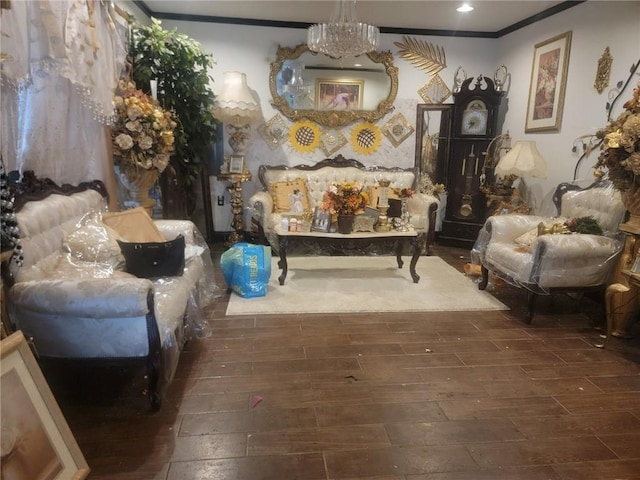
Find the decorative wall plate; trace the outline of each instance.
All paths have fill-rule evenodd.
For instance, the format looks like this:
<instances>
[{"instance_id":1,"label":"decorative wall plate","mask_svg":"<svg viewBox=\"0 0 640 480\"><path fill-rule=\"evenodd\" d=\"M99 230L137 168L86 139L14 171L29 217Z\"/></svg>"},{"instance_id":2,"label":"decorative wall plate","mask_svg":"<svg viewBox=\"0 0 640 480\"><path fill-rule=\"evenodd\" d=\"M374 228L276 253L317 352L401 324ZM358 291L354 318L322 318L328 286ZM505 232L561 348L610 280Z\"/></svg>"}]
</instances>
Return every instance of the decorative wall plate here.
<instances>
[{"instance_id":1,"label":"decorative wall plate","mask_svg":"<svg viewBox=\"0 0 640 480\"><path fill-rule=\"evenodd\" d=\"M396 148L415 131L415 128L410 124L402 113L397 113L383 126L382 131Z\"/></svg>"},{"instance_id":2,"label":"decorative wall plate","mask_svg":"<svg viewBox=\"0 0 640 480\"><path fill-rule=\"evenodd\" d=\"M289 140L294 149L301 153L312 152L318 147L320 143L321 131L317 125L309 121L302 121L294 124L289 131Z\"/></svg>"},{"instance_id":3,"label":"decorative wall plate","mask_svg":"<svg viewBox=\"0 0 640 480\"><path fill-rule=\"evenodd\" d=\"M355 126L351 133L351 145L353 149L362 154L371 154L378 150L381 143L382 137L380 129L374 124L368 122L364 122Z\"/></svg>"},{"instance_id":4,"label":"decorative wall plate","mask_svg":"<svg viewBox=\"0 0 640 480\"><path fill-rule=\"evenodd\" d=\"M263 139L272 150L274 150L279 146L286 141L289 130L283 118L278 113L269 120L260 126L257 129Z\"/></svg>"},{"instance_id":5,"label":"decorative wall plate","mask_svg":"<svg viewBox=\"0 0 640 480\"><path fill-rule=\"evenodd\" d=\"M434 104L438 104L442 103L451 96L452 92L438 74L436 74L422 87L418 91L418 93L425 103Z\"/></svg>"},{"instance_id":6,"label":"decorative wall plate","mask_svg":"<svg viewBox=\"0 0 640 480\"><path fill-rule=\"evenodd\" d=\"M320 138L320 145L324 153L328 157L330 156L348 143L347 139L341 131L337 129L329 129L323 131Z\"/></svg>"}]
</instances>

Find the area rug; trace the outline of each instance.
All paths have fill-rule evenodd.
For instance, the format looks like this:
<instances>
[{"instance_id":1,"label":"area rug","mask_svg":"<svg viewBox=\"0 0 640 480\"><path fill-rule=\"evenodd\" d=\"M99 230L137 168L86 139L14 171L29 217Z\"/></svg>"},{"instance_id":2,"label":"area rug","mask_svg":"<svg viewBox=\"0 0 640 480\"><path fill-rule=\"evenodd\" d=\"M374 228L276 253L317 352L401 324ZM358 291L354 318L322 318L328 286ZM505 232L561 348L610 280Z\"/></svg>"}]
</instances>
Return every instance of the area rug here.
<instances>
[{"instance_id":1,"label":"area rug","mask_svg":"<svg viewBox=\"0 0 640 480\"><path fill-rule=\"evenodd\" d=\"M279 286L278 277L281 272L277 265L277 258L273 257L270 282L265 297L244 298L232 292L228 305L226 315L377 312L461 311L476 310L508 310L506 306L485 291L480 291L473 279L456 270L437 256L421 256L416 266L416 271L421 277L418 284L413 283L409 271L410 257L403 257L404 267L399 270L394 256L351 256L345 257L329 256L305 257L288 257L288 273L284 286Z\"/></svg>"}]
</instances>

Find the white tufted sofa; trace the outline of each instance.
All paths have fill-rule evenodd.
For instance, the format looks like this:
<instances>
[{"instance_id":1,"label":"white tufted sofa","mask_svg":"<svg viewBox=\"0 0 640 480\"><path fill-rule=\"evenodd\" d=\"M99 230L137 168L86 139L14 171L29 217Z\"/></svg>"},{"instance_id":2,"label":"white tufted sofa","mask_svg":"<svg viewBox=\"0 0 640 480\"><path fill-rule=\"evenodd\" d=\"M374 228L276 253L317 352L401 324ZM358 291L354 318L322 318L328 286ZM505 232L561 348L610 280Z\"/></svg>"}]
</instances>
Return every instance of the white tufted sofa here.
<instances>
[{"instance_id":1,"label":"white tufted sofa","mask_svg":"<svg viewBox=\"0 0 640 480\"><path fill-rule=\"evenodd\" d=\"M514 285L528 289L529 303L525 320L530 323L533 316L536 295L558 292L583 291L593 289L604 291L623 246L623 240L618 231L618 227L625 217L626 211L619 192L605 180L584 189L565 183L558 186L554 196L554 202L560 216L556 218L516 214L497 215L489 217L480 231L472 251L472 259L482 267L482 278L479 289L486 289L489 270ZM540 223L550 226L568 219L592 216L603 229L605 235L577 234L551 234L537 235L537 228ZM529 235L529 243L521 241Z\"/></svg>"},{"instance_id":2,"label":"white tufted sofa","mask_svg":"<svg viewBox=\"0 0 640 480\"><path fill-rule=\"evenodd\" d=\"M152 279L140 278L96 263L71 261L63 248L65 240L89 212L99 212L106 209L104 186L99 181L77 187L66 188L48 184L45 192L37 192L42 199L27 201L16 213L24 255L24 264L20 266L13 260L8 269L13 274L7 298L11 322L29 338L33 338L39 357L48 361L71 361L89 365L95 363L113 365L140 363L146 367L148 378L148 397L154 410L160 407L162 390L173 377L183 345L190 336L204 333L206 326L200 310L214 299L213 267L208 247L192 222L180 220L161 220L154 222L164 237L170 240L183 233L187 244L185 268L183 276Z\"/></svg>"},{"instance_id":3,"label":"white tufted sofa","mask_svg":"<svg viewBox=\"0 0 640 480\"><path fill-rule=\"evenodd\" d=\"M290 181L300 178L306 181L311 208L321 203L324 194L333 183L354 182L361 186L368 187L378 186L378 179L387 179L391 181L390 188L415 188L417 172L413 169L366 167L358 161L338 156L332 159L326 159L313 165L283 166L260 165L258 175L263 190L257 192L249 199L249 204L263 229L267 239L272 240L272 234L276 226L280 225L282 215L274 210L274 203L267 187L273 182ZM436 212L439 204L438 197L417 192L408 202L408 210L411 216L411 222L417 230L427 231L425 251L429 248L434 238Z\"/></svg>"}]
</instances>

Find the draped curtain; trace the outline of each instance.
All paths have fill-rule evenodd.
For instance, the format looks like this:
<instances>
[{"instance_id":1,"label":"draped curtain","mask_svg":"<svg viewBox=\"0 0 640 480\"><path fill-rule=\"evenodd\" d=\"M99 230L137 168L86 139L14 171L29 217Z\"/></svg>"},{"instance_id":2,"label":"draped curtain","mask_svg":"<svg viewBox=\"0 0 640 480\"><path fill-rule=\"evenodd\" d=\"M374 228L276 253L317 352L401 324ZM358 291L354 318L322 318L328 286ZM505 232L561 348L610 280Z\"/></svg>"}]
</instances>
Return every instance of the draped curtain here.
<instances>
[{"instance_id":1,"label":"draped curtain","mask_svg":"<svg viewBox=\"0 0 640 480\"><path fill-rule=\"evenodd\" d=\"M75 184L94 179L104 180L110 195L112 209L117 209L117 195L111 155L110 127L113 113L112 95L125 63L128 28L125 20L112 9L111 2L95 0L5 1L0 10L0 27L2 38L0 45L1 89L1 112L0 120L2 158L7 170L33 170L40 177L48 177L60 184L65 183Z\"/></svg>"}]
</instances>

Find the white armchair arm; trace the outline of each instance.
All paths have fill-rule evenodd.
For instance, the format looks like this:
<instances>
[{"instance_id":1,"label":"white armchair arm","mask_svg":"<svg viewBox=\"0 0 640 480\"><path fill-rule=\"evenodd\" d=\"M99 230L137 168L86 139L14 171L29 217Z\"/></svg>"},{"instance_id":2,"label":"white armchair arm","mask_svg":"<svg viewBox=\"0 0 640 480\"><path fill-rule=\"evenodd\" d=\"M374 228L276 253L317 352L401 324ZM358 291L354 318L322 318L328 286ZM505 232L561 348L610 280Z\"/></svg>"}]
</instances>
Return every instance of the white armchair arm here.
<instances>
[{"instance_id":1,"label":"white armchair arm","mask_svg":"<svg viewBox=\"0 0 640 480\"><path fill-rule=\"evenodd\" d=\"M531 247L531 258L532 266L529 282L538 284L542 288L569 286L581 286L598 285L606 282L607 278L615 264L615 260L622 249L622 242L614 238L599 235L581 234L549 234L538 236Z\"/></svg>"},{"instance_id":2,"label":"white armchair arm","mask_svg":"<svg viewBox=\"0 0 640 480\"><path fill-rule=\"evenodd\" d=\"M273 200L270 194L265 191L256 191L250 198L248 204L253 213L258 219L261 225L265 228L267 218L273 211Z\"/></svg>"},{"instance_id":3,"label":"white armchair arm","mask_svg":"<svg viewBox=\"0 0 640 480\"><path fill-rule=\"evenodd\" d=\"M439 199L435 196L422 193L416 193L407 201L407 209L411 218L411 222L414 226L417 229L429 231L431 226L432 231L435 227L435 213L440 203Z\"/></svg>"},{"instance_id":4,"label":"white armchair arm","mask_svg":"<svg viewBox=\"0 0 640 480\"><path fill-rule=\"evenodd\" d=\"M116 318L145 316L149 311L148 298L153 287L151 280L139 278L116 279L110 277L101 279L67 280L41 280L16 283L9 291L10 303L13 309L22 309L46 314L83 317L90 318Z\"/></svg>"},{"instance_id":5,"label":"white armchair arm","mask_svg":"<svg viewBox=\"0 0 640 480\"><path fill-rule=\"evenodd\" d=\"M548 218L539 216L516 214L507 214L492 216L486 220L485 227L490 234L491 242L512 242L521 235L537 227L540 222L548 221Z\"/></svg>"}]
</instances>

